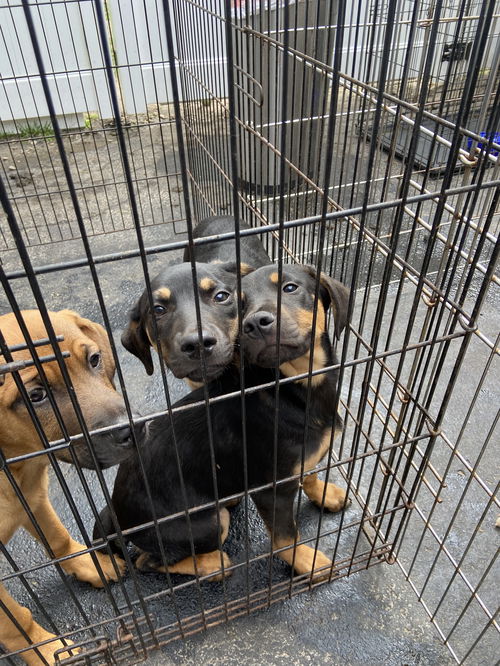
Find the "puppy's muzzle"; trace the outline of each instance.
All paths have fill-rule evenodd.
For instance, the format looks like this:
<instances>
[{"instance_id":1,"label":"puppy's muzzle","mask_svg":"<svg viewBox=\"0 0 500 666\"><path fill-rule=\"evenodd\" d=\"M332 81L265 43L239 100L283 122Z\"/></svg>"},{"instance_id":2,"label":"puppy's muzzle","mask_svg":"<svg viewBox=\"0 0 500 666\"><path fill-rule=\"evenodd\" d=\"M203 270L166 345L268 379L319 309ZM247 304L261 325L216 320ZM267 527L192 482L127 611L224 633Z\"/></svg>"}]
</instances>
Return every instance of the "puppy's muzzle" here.
<instances>
[{"instance_id":1,"label":"puppy's muzzle","mask_svg":"<svg viewBox=\"0 0 500 666\"><path fill-rule=\"evenodd\" d=\"M103 432L90 435L90 445L83 438L73 444L73 456L69 450L64 450L58 453L57 457L65 462L72 463L76 460L80 467L91 469L104 469L120 463L130 455L134 447L134 440L131 426L122 422L127 418L124 413L119 420L120 426ZM109 428L112 424L106 422L94 424L89 430L98 430L102 428ZM140 438L141 426L134 426L135 436Z\"/></svg>"}]
</instances>

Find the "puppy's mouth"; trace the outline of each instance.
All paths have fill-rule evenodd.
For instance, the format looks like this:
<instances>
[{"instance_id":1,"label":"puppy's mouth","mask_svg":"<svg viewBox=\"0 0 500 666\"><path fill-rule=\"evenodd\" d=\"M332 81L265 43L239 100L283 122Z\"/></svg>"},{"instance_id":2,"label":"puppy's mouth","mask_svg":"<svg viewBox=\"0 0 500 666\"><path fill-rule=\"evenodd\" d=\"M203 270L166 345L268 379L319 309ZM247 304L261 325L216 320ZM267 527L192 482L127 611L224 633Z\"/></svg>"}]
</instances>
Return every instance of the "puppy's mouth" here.
<instances>
[{"instance_id":1,"label":"puppy's mouth","mask_svg":"<svg viewBox=\"0 0 500 666\"><path fill-rule=\"evenodd\" d=\"M210 381L220 376L228 365L230 365L233 359L234 349L232 344L224 344L219 342L217 351L210 354L206 354L204 360L206 376L203 376L202 367L202 361L200 358L192 359L186 359L179 355L171 356L169 360L169 368L176 377L180 379L188 379L194 382L199 382Z\"/></svg>"},{"instance_id":2,"label":"puppy's mouth","mask_svg":"<svg viewBox=\"0 0 500 666\"><path fill-rule=\"evenodd\" d=\"M305 341L297 342L282 341L279 346L279 360L278 357L278 345L274 342L270 342L263 339L259 340L244 340L244 350L245 356L250 363L264 368L275 367L278 360L280 364L297 359L305 354L309 348L309 343Z\"/></svg>"},{"instance_id":3,"label":"puppy's mouth","mask_svg":"<svg viewBox=\"0 0 500 666\"><path fill-rule=\"evenodd\" d=\"M206 365L206 382L211 381L219 377L224 371L227 367L227 363L219 365ZM190 380L194 382L203 382L205 379L202 372L201 367L193 370L184 376L185 378Z\"/></svg>"}]
</instances>

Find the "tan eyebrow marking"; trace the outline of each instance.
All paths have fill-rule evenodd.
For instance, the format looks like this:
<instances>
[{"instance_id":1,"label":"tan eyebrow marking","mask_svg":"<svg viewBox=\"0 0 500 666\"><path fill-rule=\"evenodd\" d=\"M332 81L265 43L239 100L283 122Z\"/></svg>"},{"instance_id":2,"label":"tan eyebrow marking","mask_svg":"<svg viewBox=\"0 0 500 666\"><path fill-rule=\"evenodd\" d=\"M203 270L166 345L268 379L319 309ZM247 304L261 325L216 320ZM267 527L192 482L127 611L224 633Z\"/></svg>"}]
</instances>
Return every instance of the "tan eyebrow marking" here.
<instances>
[{"instance_id":1,"label":"tan eyebrow marking","mask_svg":"<svg viewBox=\"0 0 500 666\"><path fill-rule=\"evenodd\" d=\"M200 284L200 288L206 291L208 291L214 288L215 288L216 284L211 278L205 277L201 279Z\"/></svg>"},{"instance_id":2,"label":"tan eyebrow marking","mask_svg":"<svg viewBox=\"0 0 500 666\"><path fill-rule=\"evenodd\" d=\"M162 287L160 288L154 292L154 296L158 298L160 298L164 300L169 300L171 296L171 290L167 287Z\"/></svg>"},{"instance_id":3,"label":"tan eyebrow marking","mask_svg":"<svg viewBox=\"0 0 500 666\"><path fill-rule=\"evenodd\" d=\"M277 285L278 281L278 273L276 272L272 272L269 277L270 281Z\"/></svg>"}]
</instances>

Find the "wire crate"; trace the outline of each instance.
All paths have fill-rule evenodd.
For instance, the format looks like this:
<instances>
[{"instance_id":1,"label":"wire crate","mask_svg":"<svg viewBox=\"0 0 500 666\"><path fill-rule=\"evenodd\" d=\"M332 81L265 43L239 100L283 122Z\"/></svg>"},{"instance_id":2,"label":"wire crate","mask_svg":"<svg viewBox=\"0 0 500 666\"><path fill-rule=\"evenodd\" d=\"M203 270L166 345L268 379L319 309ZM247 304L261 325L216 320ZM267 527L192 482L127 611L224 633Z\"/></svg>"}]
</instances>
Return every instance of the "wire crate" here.
<instances>
[{"instance_id":1,"label":"wire crate","mask_svg":"<svg viewBox=\"0 0 500 666\"><path fill-rule=\"evenodd\" d=\"M0 99L0 196L3 208L0 231L2 297L0 315L37 307L42 313L69 308L105 326L118 370L117 379L131 423L163 414L189 389L162 367L149 380L141 365L118 342L131 307L157 272L193 244L193 228L208 215L233 215L235 244L243 221L258 235L276 265L311 264L350 287L350 322L337 349L340 376L339 411L346 427L317 471L347 487L351 507L334 516L310 507L300 492L296 509L303 540L332 558L330 584L378 565L398 567L457 664L494 663L498 653L498 434L499 278L497 273L500 181L500 14L497 2L362 0L191 1L11 0L0 6L0 38L4 54ZM32 610L39 623L63 640L70 639L82 650L77 654L62 646L56 658L62 663L139 663L160 647L319 587L309 576L295 576L275 555L248 491L232 515L229 542L234 576L218 583L177 576L147 575L136 570L127 554L128 574L100 592L66 579L63 558L45 554L20 532L1 545L0 582L16 600ZM91 472L58 463L46 437L44 450L12 456L1 448L0 473L17 493L11 470L28 460L48 459L51 499L63 521L92 554L99 548L90 535L100 509L109 503L116 469ZM35 367L56 360L64 366L63 341L47 330L48 341L26 339ZM10 349L0 336L0 375L20 377ZM68 451L81 436L67 436L51 445ZM16 663L23 649L0 653L0 662ZM79 430L91 447L88 424L80 416ZM36 347L49 344L49 358L37 356ZM45 543L33 513L34 533Z\"/></svg>"}]
</instances>

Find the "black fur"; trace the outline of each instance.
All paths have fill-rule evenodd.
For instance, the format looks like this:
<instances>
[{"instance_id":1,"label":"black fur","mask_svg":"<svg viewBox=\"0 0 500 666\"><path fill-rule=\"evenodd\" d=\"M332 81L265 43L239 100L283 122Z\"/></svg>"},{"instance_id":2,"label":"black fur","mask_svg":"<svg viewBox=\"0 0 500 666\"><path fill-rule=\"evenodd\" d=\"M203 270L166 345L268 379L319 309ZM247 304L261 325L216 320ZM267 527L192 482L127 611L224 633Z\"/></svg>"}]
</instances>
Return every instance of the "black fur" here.
<instances>
[{"instance_id":1,"label":"black fur","mask_svg":"<svg viewBox=\"0 0 500 666\"><path fill-rule=\"evenodd\" d=\"M194 257L196 262L210 263L215 261L226 262L230 265L235 261L235 239L220 241L194 246ZM240 261L255 269L271 263L270 259L257 235L240 237ZM193 237L198 238L223 234L235 231L235 219L230 216L214 216L201 221L194 230ZM184 261L188 262L191 258L189 246L184 252ZM246 223L239 221L240 230L245 230L250 228Z\"/></svg>"},{"instance_id":2,"label":"black fur","mask_svg":"<svg viewBox=\"0 0 500 666\"><path fill-rule=\"evenodd\" d=\"M176 377L199 382L204 379L201 358L204 357L207 382L219 376L233 360L237 329L237 274L240 270L234 259L234 241L221 241L196 248L196 276L199 284L194 288L192 268L189 261L164 268L152 281L153 310L164 309L160 313L151 311L148 295L145 290L130 312L129 324L122 334L121 340L124 347L141 360L148 374L153 374L154 369L151 348L154 340L166 364ZM270 260L257 237L241 238L241 273L247 273L263 264L269 264ZM203 221L195 228L194 237L200 237L234 231L235 220L230 217L214 217ZM201 341L198 332L196 312L195 290L198 294L202 324ZM218 303L217 298L220 293L226 293L229 298ZM203 284L213 285L209 289L202 288ZM158 336L154 335L155 320Z\"/></svg>"},{"instance_id":3,"label":"black fur","mask_svg":"<svg viewBox=\"0 0 500 666\"><path fill-rule=\"evenodd\" d=\"M141 450L157 519L183 511L186 507L182 491L181 474L184 482L188 509L214 501L213 473L216 474L219 499L244 491L243 436L241 395L212 404L210 408L216 467L212 470L203 387L176 403L176 409L201 401L201 405L181 411L156 419L150 424L148 436ZM315 465L326 451L321 444L332 428L338 431L343 425L334 408L336 398L337 370L325 372L320 381L312 385L309 400L309 415L306 432L305 413L307 386L299 381L281 385L279 393L277 452L277 479L285 479L297 473L303 455ZM275 386L245 395L248 485L250 489L269 484L267 489L251 494L268 529L273 526L273 495L275 423ZM153 517L137 457L133 456L119 466L112 499L122 529L132 528L151 521ZM296 533L293 512L293 503L298 487L298 479L277 485L273 539L283 539L290 544ZM159 527L169 565L191 555L188 525L185 516L164 523ZM251 311L274 308L268 292L283 287L270 281L271 267L265 267L243 279L243 290ZM195 551L199 554L217 550L219 543L215 507L190 514ZM286 280L301 284L302 294L296 294L303 310L307 305L312 311L315 280L307 267L286 266ZM211 398L240 390L240 373L234 366L207 386ZM315 354L322 359L323 367L334 365L335 359L325 324L324 310L317 325L324 331L316 337ZM158 558L160 551L154 527L134 532L130 539L134 545ZM275 381L275 370L245 364L245 388ZM292 293L283 295L282 314L289 309L292 315L295 308ZM288 324L294 317L282 317L282 332L286 337ZM329 285L334 292L348 292L339 282ZM251 353L254 340L245 336L245 348ZM312 333L303 327L300 333L310 341ZM178 469L176 447L180 461ZM340 321L344 313L338 311Z\"/></svg>"}]
</instances>

